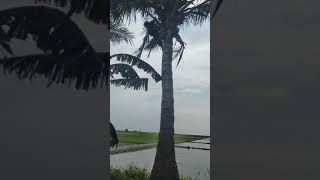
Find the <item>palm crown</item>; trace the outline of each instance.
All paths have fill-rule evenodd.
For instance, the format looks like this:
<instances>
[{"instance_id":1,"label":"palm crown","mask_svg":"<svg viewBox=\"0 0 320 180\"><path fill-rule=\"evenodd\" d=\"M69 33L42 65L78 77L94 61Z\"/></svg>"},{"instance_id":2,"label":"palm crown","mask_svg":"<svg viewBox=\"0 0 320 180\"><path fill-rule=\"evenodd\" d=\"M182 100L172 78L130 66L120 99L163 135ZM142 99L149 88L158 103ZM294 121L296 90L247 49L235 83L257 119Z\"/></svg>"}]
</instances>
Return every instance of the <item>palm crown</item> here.
<instances>
[{"instance_id":1,"label":"palm crown","mask_svg":"<svg viewBox=\"0 0 320 180\"><path fill-rule=\"evenodd\" d=\"M192 24L197 25L202 24L205 20L209 18L210 10L210 0L133 0L129 1L123 0L111 0L111 17L123 19L124 17L130 20L135 19L139 13L145 21L144 26L146 34L141 45L136 52L138 57L141 57L143 50L151 51L157 48L162 48L168 30L172 31L176 44L173 51L174 53L173 59L178 58L178 65L182 58L185 47L185 43L180 36L179 31L180 26ZM217 12L223 0L218 0L214 10L213 15Z\"/></svg>"}]
</instances>

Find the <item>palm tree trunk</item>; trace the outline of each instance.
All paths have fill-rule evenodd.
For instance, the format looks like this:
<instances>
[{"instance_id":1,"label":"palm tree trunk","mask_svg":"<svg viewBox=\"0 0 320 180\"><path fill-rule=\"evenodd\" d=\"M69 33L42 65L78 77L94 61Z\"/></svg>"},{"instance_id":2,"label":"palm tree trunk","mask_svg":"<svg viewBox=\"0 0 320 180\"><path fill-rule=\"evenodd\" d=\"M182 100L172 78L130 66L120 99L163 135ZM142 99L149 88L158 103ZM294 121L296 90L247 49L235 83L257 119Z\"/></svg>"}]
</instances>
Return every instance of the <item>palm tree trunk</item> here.
<instances>
[{"instance_id":1,"label":"palm tree trunk","mask_svg":"<svg viewBox=\"0 0 320 180\"><path fill-rule=\"evenodd\" d=\"M162 91L161 114L161 120L160 129L155 160L151 174L150 180L179 180L179 175L175 156L174 139L174 103L173 90L172 67L173 41L173 34L169 31L166 36L163 48L162 61Z\"/></svg>"}]
</instances>

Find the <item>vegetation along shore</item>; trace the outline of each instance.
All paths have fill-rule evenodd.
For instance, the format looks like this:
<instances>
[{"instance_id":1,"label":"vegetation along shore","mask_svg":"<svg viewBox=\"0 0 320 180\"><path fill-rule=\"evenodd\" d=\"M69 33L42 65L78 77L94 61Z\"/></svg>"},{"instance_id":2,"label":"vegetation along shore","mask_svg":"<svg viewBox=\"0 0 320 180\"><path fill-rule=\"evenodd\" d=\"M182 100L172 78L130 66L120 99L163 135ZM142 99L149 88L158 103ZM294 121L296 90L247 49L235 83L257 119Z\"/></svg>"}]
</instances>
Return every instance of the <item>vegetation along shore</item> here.
<instances>
[{"instance_id":1,"label":"vegetation along shore","mask_svg":"<svg viewBox=\"0 0 320 180\"><path fill-rule=\"evenodd\" d=\"M158 133L152 132L129 131L128 131L117 131L119 142L118 146L116 147L111 148L110 153L111 154L115 154L129 152L137 151L156 147L158 138ZM197 135L176 134L175 135L175 144L190 142L203 139L209 138L209 136Z\"/></svg>"}]
</instances>

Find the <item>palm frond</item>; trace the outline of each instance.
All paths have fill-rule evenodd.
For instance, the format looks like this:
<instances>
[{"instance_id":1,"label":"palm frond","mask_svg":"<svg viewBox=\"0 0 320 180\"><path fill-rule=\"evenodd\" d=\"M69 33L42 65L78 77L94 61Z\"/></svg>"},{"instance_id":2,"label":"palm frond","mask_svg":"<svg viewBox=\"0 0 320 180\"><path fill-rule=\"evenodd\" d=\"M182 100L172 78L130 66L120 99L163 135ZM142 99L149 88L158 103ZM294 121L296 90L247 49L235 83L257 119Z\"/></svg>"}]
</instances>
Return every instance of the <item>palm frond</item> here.
<instances>
[{"instance_id":1,"label":"palm frond","mask_svg":"<svg viewBox=\"0 0 320 180\"><path fill-rule=\"evenodd\" d=\"M85 16L96 23L107 23L109 18L109 12L108 10L110 7L109 1L105 0L35 0L35 2L39 3L52 4L58 7L69 8L68 16L69 15L71 15L75 13L80 13L84 12Z\"/></svg>"},{"instance_id":2,"label":"palm frond","mask_svg":"<svg viewBox=\"0 0 320 180\"><path fill-rule=\"evenodd\" d=\"M146 44L148 44L150 40L149 38L149 34L147 32L143 39L143 41L141 45L135 52L137 55L135 55L139 58L141 58L142 53L145 48Z\"/></svg>"},{"instance_id":3,"label":"palm frond","mask_svg":"<svg viewBox=\"0 0 320 180\"><path fill-rule=\"evenodd\" d=\"M173 54L173 59L179 58L178 59L178 61L176 66L178 66L180 62L182 59L185 48L184 46L180 45L178 48L174 49Z\"/></svg>"},{"instance_id":4,"label":"palm frond","mask_svg":"<svg viewBox=\"0 0 320 180\"><path fill-rule=\"evenodd\" d=\"M144 18L150 17L151 19L156 18L152 15L154 14L153 12L156 8L154 7L159 7L159 3L156 2L158 1L135 0L129 0L131 1L125 0L111 0L110 5L111 3L110 10L110 17L113 19L123 19L124 17L128 19L129 21L134 20L135 22L137 14L140 14Z\"/></svg>"},{"instance_id":5,"label":"palm frond","mask_svg":"<svg viewBox=\"0 0 320 180\"><path fill-rule=\"evenodd\" d=\"M121 21L115 22L111 21L110 28L110 39L113 44L118 44L123 41L126 41L124 42L132 44L132 40L134 37L132 33L125 27Z\"/></svg>"},{"instance_id":6,"label":"palm frond","mask_svg":"<svg viewBox=\"0 0 320 180\"><path fill-rule=\"evenodd\" d=\"M5 35L11 39L14 38L25 40L30 37L36 42L38 47L45 52L54 54L69 53L75 54L75 52L80 53L86 51L89 53L93 53L93 48L91 47L89 42L83 33L75 23L64 13L56 9L43 6L28 6L26 7L22 7L5 10L0 12L0 26L7 26L9 29Z\"/></svg>"},{"instance_id":7,"label":"palm frond","mask_svg":"<svg viewBox=\"0 0 320 180\"><path fill-rule=\"evenodd\" d=\"M114 64L111 64L110 67L110 74L113 75L121 75L123 78L128 79L134 79L139 78L138 74L137 73L130 65L122 63L118 63Z\"/></svg>"},{"instance_id":8,"label":"palm frond","mask_svg":"<svg viewBox=\"0 0 320 180\"><path fill-rule=\"evenodd\" d=\"M31 80L36 77L43 77L48 79L47 87L51 86L53 83L60 84L66 84L70 87L71 84L75 83L75 89L82 89L87 90L90 88L96 88L100 82L102 86L107 83L108 64L101 61L97 64L93 63L80 63L74 62L81 57L70 56L62 54L63 55L49 55L41 54L39 55L31 55L19 57L15 57L5 58L0 60L0 66L2 66L5 73L8 74L16 74L19 79L27 79Z\"/></svg>"},{"instance_id":9,"label":"palm frond","mask_svg":"<svg viewBox=\"0 0 320 180\"><path fill-rule=\"evenodd\" d=\"M203 22L209 18L210 8L210 0L205 0L205 1L197 5L192 6L185 9L180 13L180 21L182 25L182 23L198 25L203 23Z\"/></svg>"},{"instance_id":10,"label":"palm frond","mask_svg":"<svg viewBox=\"0 0 320 180\"><path fill-rule=\"evenodd\" d=\"M142 89L146 90L148 81L144 78L140 78L132 66L136 66L141 69L145 70L154 77L158 82L161 77L151 66L141 60L138 62L135 56L125 55L118 60L129 64L119 63L109 65L109 61L100 61L99 67L93 67L89 64L85 65L74 63L73 58L75 57L69 57L65 55L52 55L41 54L37 55L33 55L0 59L0 66L2 66L5 74L16 74L19 79L27 79L31 80L37 77L43 77L48 79L47 87L51 87L53 83L58 84L66 84L70 87L74 82L76 89L82 89L87 90L98 87L105 87L106 83L108 83L108 74L113 75L118 74L125 79L112 79L111 84L118 86L123 86L127 88L132 88L136 90ZM97 53L97 56L102 59L106 58L106 53ZM126 58L125 56L130 56L130 58ZM112 57L117 57L117 55Z\"/></svg>"},{"instance_id":11,"label":"palm frond","mask_svg":"<svg viewBox=\"0 0 320 180\"><path fill-rule=\"evenodd\" d=\"M147 50L151 50L156 49L159 45L160 44L161 44L161 40L159 43L159 39L157 38L152 38L145 47L144 49Z\"/></svg>"},{"instance_id":12,"label":"palm frond","mask_svg":"<svg viewBox=\"0 0 320 180\"><path fill-rule=\"evenodd\" d=\"M161 80L161 76L154 68L144 61L139 58L136 57L128 54L115 54L111 56L110 59L115 58L116 58L117 61L127 63L131 65L131 66L135 66L140 69L141 69L145 72L151 75L152 78L157 82L158 82Z\"/></svg>"},{"instance_id":13,"label":"palm frond","mask_svg":"<svg viewBox=\"0 0 320 180\"><path fill-rule=\"evenodd\" d=\"M186 0L184 1L179 2L181 3L178 10L180 12L184 10L191 5L195 3L193 2L196 0L189 0L191 1Z\"/></svg>"},{"instance_id":14,"label":"palm frond","mask_svg":"<svg viewBox=\"0 0 320 180\"><path fill-rule=\"evenodd\" d=\"M148 79L146 78L139 78L135 79L118 79L110 80L110 83L113 85L118 86L116 87L120 86L124 86L126 88L134 88L132 89L137 90L144 89L146 92L148 89Z\"/></svg>"},{"instance_id":15,"label":"palm frond","mask_svg":"<svg viewBox=\"0 0 320 180\"><path fill-rule=\"evenodd\" d=\"M20 57L13 57L1 59L0 67L1 65L6 73L16 73L20 79L31 79L39 75L48 79L48 87L53 83L62 84L68 83L69 87L74 81L76 89L82 89L86 90L96 87L101 80L101 86L107 83L107 77L109 77L109 59L111 58L108 53L96 53L80 29L70 19L66 14L56 9L42 6L30 6L28 7L14 8L6 10L0 12L0 27L7 26L9 30L4 33L6 38L11 39L15 38L25 40L32 38L36 43L39 48L45 52L45 54L32 55ZM126 62L131 61L131 65L135 65L139 68L148 71L157 82L161 77L158 73L142 61L139 62L133 58L135 56L126 56L132 58L126 61L122 58L117 59ZM138 79L138 75L132 82L121 80L113 80L113 83L120 85L120 82L124 83L125 87L131 86L137 89L136 87L146 87L144 79ZM137 85L131 84L135 82L139 83ZM125 77L129 77L127 74Z\"/></svg>"},{"instance_id":16,"label":"palm frond","mask_svg":"<svg viewBox=\"0 0 320 180\"><path fill-rule=\"evenodd\" d=\"M185 42L183 42L183 41L179 34L178 33L174 36L176 40L180 45L177 49L174 50L173 55L174 55L173 58L174 59L178 58L177 67L182 59L185 48Z\"/></svg>"},{"instance_id":17,"label":"palm frond","mask_svg":"<svg viewBox=\"0 0 320 180\"><path fill-rule=\"evenodd\" d=\"M104 66L102 66L103 62L97 55L83 33L73 21L64 13L56 9L42 6L28 6L26 7L14 8L6 10L0 12L0 26L7 26L8 30L6 33L6 37L24 40L31 38L35 41L38 47L45 52L45 55L40 55L12 58L8 59L3 66L5 70L12 72L16 72L20 78L32 78L34 74L44 75L49 81L50 85L52 82L61 83L68 79L71 81L76 81L76 88L87 90L91 87L95 88L97 80L103 71Z\"/></svg>"},{"instance_id":18,"label":"palm frond","mask_svg":"<svg viewBox=\"0 0 320 180\"><path fill-rule=\"evenodd\" d=\"M157 37L159 38L152 38L145 47L144 50L148 50L149 51L147 57L149 58L152 51L156 51L158 48L162 48L162 41L161 37Z\"/></svg>"},{"instance_id":19,"label":"palm frond","mask_svg":"<svg viewBox=\"0 0 320 180\"><path fill-rule=\"evenodd\" d=\"M154 36L149 42L148 41L144 49L147 50L149 50L149 54L152 50L156 50L158 47L162 48L163 46L163 41L165 37L166 33L165 32L161 32L160 30L159 35L159 36L155 38Z\"/></svg>"}]
</instances>

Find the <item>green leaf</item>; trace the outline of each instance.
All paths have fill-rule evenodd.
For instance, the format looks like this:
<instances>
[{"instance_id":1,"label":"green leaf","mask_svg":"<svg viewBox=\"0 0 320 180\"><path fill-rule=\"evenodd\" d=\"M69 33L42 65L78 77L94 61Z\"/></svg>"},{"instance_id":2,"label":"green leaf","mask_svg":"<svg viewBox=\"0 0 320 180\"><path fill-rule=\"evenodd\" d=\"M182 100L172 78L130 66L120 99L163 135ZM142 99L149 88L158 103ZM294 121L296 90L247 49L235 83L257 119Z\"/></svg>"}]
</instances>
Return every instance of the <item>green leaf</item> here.
<instances>
[{"instance_id":1,"label":"green leaf","mask_svg":"<svg viewBox=\"0 0 320 180\"><path fill-rule=\"evenodd\" d=\"M117 61L124 62L143 70L152 76L153 79L157 82L159 82L161 79L161 77L154 68L144 61L134 56L127 54L115 54L111 56L110 59L115 58L116 58Z\"/></svg>"},{"instance_id":2,"label":"green leaf","mask_svg":"<svg viewBox=\"0 0 320 180\"><path fill-rule=\"evenodd\" d=\"M148 89L148 79L146 78L139 78L135 79L118 79L112 80L110 81L112 85L114 85L118 87L120 86L124 86L126 88L131 88L135 90L145 89L143 90L147 91Z\"/></svg>"}]
</instances>

